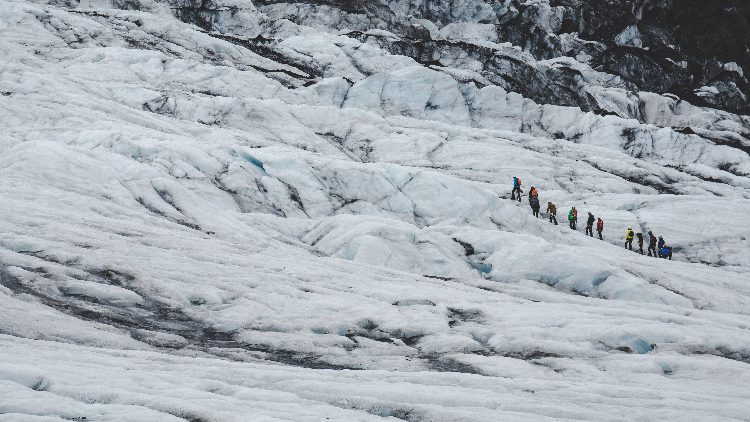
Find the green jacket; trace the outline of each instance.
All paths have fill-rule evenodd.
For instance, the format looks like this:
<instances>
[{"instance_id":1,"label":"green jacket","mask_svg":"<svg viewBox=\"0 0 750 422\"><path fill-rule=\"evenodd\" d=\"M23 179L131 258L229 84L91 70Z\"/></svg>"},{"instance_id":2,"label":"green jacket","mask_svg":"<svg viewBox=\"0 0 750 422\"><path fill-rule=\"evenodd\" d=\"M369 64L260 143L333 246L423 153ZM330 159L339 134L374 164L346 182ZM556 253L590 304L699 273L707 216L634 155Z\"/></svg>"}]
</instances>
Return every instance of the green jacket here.
<instances>
[{"instance_id":1,"label":"green jacket","mask_svg":"<svg viewBox=\"0 0 750 422\"><path fill-rule=\"evenodd\" d=\"M577 221L577 214L576 210L571 209L569 212L568 219L570 220Z\"/></svg>"}]
</instances>

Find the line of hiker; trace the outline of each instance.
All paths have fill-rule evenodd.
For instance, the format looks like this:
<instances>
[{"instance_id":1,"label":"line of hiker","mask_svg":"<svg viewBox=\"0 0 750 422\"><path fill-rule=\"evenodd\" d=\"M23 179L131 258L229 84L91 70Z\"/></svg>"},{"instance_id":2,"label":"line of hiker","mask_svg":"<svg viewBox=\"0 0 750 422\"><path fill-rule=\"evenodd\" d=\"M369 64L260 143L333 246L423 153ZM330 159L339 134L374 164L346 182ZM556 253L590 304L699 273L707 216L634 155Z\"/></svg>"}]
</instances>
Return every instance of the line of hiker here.
<instances>
[{"instance_id":1,"label":"line of hiker","mask_svg":"<svg viewBox=\"0 0 750 422\"><path fill-rule=\"evenodd\" d=\"M596 229L599 239L603 241L603 234L604 224L602 218L597 218L590 212L588 212L587 222L585 230L585 234L593 238L593 231L594 223L596 223ZM577 211L575 207L572 207L570 211L568 216L570 227L571 229L576 230L577 218ZM554 207L554 204L548 203Z\"/></svg>"},{"instance_id":2,"label":"line of hiker","mask_svg":"<svg viewBox=\"0 0 750 422\"><path fill-rule=\"evenodd\" d=\"M672 248L666 245L662 237L656 238L650 230L649 233L648 256L660 257L671 260L672 256ZM585 234L593 238L593 227L596 222L596 229L599 239L603 241L603 234L604 224L602 218L597 218L589 211L586 225ZM643 255L644 253L643 248L644 240L642 232L636 233L629 227L626 232L625 243L625 249L633 250L632 242L637 236L638 242L638 252ZM540 202L538 196L538 192L533 186L528 194L529 200L529 204L532 209L532 214L539 219ZM511 194L511 200L517 200L521 203L521 196L523 192L521 189L521 181L518 177L513 177L513 181L514 185ZM548 202L546 211L549 215L549 222L558 225L556 217L556 206L552 202ZM568 214L569 225L572 230L576 230L577 220L577 211L575 207L572 207Z\"/></svg>"},{"instance_id":3,"label":"line of hiker","mask_svg":"<svg viewBox=\"0 0 750 422\"><path fill-rule=\"evenodd\" d=\"M659 236L657 241L656 237L650 230L647 235L649 235L648 256L658 257L671 260L672 256L672 248L666 245L663 237ZM628 228L626 233L625 242L625 248L633 251L632 242L636 236L638 239L638 245L639 247L638 252L643 255L643 245L644 241L642 232L636 233L630 228Z\"/></svg>"}]
</instances>

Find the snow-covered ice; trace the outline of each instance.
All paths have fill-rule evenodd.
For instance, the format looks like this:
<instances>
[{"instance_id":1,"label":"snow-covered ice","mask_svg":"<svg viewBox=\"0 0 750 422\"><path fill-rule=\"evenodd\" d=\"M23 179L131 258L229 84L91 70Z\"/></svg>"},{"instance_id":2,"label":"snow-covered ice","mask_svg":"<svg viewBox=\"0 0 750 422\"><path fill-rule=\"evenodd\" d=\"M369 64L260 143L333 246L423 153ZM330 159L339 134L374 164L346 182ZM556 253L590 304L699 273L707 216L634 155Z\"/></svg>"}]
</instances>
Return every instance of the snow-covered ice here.
<instances>
[{"instance_id":1,"label":"snow-covered ice","mask_svg":"<svg viewBox=\"0 0 750 422\"><path fill-rule=\"evenodd\" d=\"M600 115L572 107L538 103L500 86L481 83L482 74L466 56L442 67L391 53L377 42L348 36L344 29L363 30L365 22L313 10L296 22L273 16L305 5L272 5L259 12L249 1L213 6L242 12L216 21L217 32L209 32L172 17L168 3L84 1L77 4L0 0L0 421L234 421L407 420L411 421L524 420L649 420L750 421L750 165L747 117L690 105L669 96L634 91L570 57L538 61L491 36L492 8L479 0L454 9L451 23L423 24L443 40L460 40L517 56L542 73L576 68L583 88L615 115ZM644 256L622 248L628 227L664 237L675 253L671 261ZM513 175L539 190L543 210L548 200L557 204L559 226L532 216L527 203L509 200ZM605 221L604 241L582 235L587 210ZM254 51L243 41L264 34L281 42ZM417 2L393 2L408 23ZM567 228L567 211L579 209L578 231ZM620 34L626 46L640 41L636 28ZM397 40L399 35L371 27L370 36ZM551 8L547 26L557 21Z\"/></svg>"}]
</instances>

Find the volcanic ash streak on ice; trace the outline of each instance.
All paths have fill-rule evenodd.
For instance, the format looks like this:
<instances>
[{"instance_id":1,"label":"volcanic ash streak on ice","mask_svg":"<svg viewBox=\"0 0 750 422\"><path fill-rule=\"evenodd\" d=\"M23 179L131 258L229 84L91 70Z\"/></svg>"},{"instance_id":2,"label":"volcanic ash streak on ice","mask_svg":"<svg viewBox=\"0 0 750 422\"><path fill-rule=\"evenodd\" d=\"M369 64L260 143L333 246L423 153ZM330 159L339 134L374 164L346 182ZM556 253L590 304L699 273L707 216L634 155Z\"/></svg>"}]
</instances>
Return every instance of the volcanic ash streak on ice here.
<instances>
[{"instance_id":1,"label":"volcanic ash streak on ice","mask_svg":"<svg viewBox=\"0 0 750 422\"><path fill-rule=\"evenodd\" d=\"M546 1L423 5L388 1L377 4L242 2L194 4L169 2L72 3L0 0L0 308L0 420L164 421L297 420L613 420L747 420L750 374L750 225L750 150L744 58L713 46L718 63L702 57L678 31L697 12L710 21L722 12L700 5L676 17L666 4L640 14L596 1L581 6L588 14ZM674 253L671 261L624 250L626 229L662 236ZM556 205L558 225L532 215L527 196L533 185L544 212L548 201ZM582 234L589 211L604 221L603 240ZM522 201L510 201L513 176L522 179ZM665 14L658 28L640 23L656 12ZM578 231L568 228L567 214L578 209Z\"/></svg>"}]
</instances>

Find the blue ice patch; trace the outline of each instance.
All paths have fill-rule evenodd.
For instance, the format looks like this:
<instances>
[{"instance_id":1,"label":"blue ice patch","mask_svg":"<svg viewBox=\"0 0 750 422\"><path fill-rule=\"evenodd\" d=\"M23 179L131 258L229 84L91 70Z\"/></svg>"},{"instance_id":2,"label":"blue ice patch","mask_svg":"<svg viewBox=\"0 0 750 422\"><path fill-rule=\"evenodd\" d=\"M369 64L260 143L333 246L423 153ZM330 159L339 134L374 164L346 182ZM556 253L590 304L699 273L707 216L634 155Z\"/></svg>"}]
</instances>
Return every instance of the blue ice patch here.
<instances>
[{"instance_id":1,"label":"blue ice patch","mask_svg":"<svg viewBox=\"0 0 750 422\"><path fill-rule=\"evenodd\" d=\"M481 263L471 263L472 267L484 274L487 274L492 271L492 266L491 264Z\"/></svg>"},{"instance_id":2,"label":"blue ice patch","mask_svg":"<svg viewBox=\"0 0 750 422\"><path fill-rule=\"evenodd\" d=\"M243 159L247 160L247 161L261 169L265 174L265 170L262 162L249 154L243 153L241 155Z\"/></svg>"},{"instance_id":3,"label":"blue ice patch","mask_svg":"<svg viewBox=\"0 0 750 422\"><path fill-rule=\"evenodd\" d=\"M639 354L644 354L652 351L653 350L651 346L646 342L640 339L636 339L630 342L630 346L633 350L634 351Z\"/></svg>"}]
</instances>

